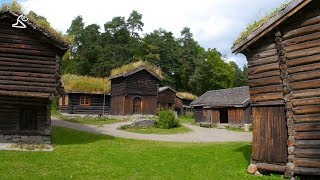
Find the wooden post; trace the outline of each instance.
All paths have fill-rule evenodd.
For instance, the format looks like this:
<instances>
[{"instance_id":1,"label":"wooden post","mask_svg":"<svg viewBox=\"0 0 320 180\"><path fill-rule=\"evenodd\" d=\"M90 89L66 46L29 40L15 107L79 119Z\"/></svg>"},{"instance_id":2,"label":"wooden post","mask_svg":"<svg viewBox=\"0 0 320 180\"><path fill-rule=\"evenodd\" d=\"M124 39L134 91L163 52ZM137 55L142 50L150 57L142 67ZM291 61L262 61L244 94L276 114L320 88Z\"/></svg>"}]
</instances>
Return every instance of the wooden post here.
<instances>
[{"instance_id":1,"label":"wooden post","mask_svg":"<svg viewBox=\"0 0 320 180\"><path fill-rule=\"evenodd\" d=\"M284 88L283 95L285 102L286 114L288 133L287 148L288 146L288 161L285 168L285 176L291 178L294 174L294 165L293 161L294 157L293 150L294 152L294 141L295 141L293 125L293 115L292 108L293 108L291 100L292 100L292 88L290 85L288 77L287 67L288 67L283 43L282 38L282 33L277 28L275 35L275 39L276 45L278 52L279 57L278 60L280 67L280 71L282 82Z\"/></svg>"}]
</instances>

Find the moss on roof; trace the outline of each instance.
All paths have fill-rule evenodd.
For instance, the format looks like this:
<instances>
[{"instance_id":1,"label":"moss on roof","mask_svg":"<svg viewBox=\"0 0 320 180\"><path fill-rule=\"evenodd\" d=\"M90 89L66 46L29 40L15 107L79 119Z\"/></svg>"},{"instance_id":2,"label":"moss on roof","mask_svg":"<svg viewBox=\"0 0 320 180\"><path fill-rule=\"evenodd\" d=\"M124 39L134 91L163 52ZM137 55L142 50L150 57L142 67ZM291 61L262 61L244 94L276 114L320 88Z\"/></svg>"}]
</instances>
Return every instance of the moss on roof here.
<instances>
[{"instance_id":1,"label":"moss on roof","mask_svg":"<svg viewBox=\"0 0 320 180\"><path fill-rule=\"evenodd\" d=\"M30 11L27 16L29 22L38 28L46 32L58 41L66 45L69 45L70 43L61 32L56 31L45 18L36 14L35 12L31 11ZM0 13L9 12L20 15L23 14L24 11L22 7L18 2L14 0L10 3L5 3L1 6L0 11Z\"/></svg>"},{"instance_id":2,"label":"moss on roof","mask_svg":"<svg viewBox=\"0 0 320 180\"><path fill-rule=\"evenodd\" d=\"M140 68L144 68L149 70L150 71L155 75L159 77L161 79L163 79L163 77L161 69L152 64L145 61L138 61L136 62L121 66L121 67L111 70L110 77L111 78L119 76L124 75Z\"/></svg>"},{"instance_id":3,"label":"moss on roof","mask_svg":"<svg viewBox=\"0 0 320 180\"><path fill-rule=\"evenodd\" d=\"M81 76L69 74L64 74L66 75L62 75L62 80L66 92L74 92L89 93L98 94L109 93L111 88L111 84L110 81L105 78L97 78L86 76Z\"/></svg>"},{"instance_id":4,"label":"moss on roof","mask_svg":"<svg viewBox=\"0 0 320 180\"><path fill-rule=\"evenodd\" d=\"M282 10L286 8L293 0L291 0L286 3L280 6L280 7L273 10L269 13L267 13L264 17L259 20L255 20L250 24L247 26L245 31L241 33L237 40L233 43L233 47L234 46L238 44L251 34L253 32L259 28L269 20Z\"/></svg>"},{"instance_id":5,"label":"moss on roof","mask_svg":"<svg viewBox=\"0 0 320 180\"><path fill-rule=\"evenodd\" d=\"M184 99L190 100L194 100L198 98L197 96L187 92L177 92L176 94L179 98Z\"/></svg>"}]
</instances>

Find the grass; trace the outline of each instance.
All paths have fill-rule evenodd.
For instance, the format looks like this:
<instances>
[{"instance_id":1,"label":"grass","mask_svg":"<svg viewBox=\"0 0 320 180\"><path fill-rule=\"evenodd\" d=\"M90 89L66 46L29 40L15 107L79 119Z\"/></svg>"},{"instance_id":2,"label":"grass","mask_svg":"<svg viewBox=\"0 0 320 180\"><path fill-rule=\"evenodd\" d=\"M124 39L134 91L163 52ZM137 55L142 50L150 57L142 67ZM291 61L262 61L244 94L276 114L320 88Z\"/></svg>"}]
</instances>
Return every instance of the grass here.
<instances>
[{"instance_id":1,"label":"grass","mask_svg":"<svg viewBox=\"0 0 320 180\"><path fill-rule=\"evenodd\" d=\"M193 125L197 125L199 124L195 123L195 121L193 117L185 116L179 116L178 119L180 123L185 123Z\"/></svg>"},{"instance_id":2,"label":"grass","mask_svg":"<svg viewBox=\"0 0 320 180\"><path fill-rule=\"evenodd\" d=\"M189 100L194 100L198 98L197 96L188 92L177 92L176 94L179 98Z\"/></svg>"},{"instance_id":3,"label":"grass","mask_svg":"<svg viewBox=\"0 0 320 180\"><path fill-rule=\"evenodd\" d=\"M133 140L117 138L110 136L91 134L64 128L53 127L53 136L55 151L51 152L32 152L0 151L1 162L0 165L0 175L1 179L281 179L281 177L276 175L260 177L253 176L246 173L246 169L249 163L251 151L251 144L244 142L222 143L176 143Z\"/></svg>"},{"instance_id":4,"label":"grass","mask_svg":"<svg viewBox=\"0 0 320 180\"><path fill-rule=\"evenodd\" d=\"M237 40L233 43L233 47L234 46L238 44L243 40L250 34L260 27L265 23L268 21L278 13L285 8L292 2L292 0L288 0L286 3L266 14L265 16L258 20L254 20L252 23L247 26L245 31L241 33Z\"/></svg>"},{"instance_id":5,"label":"grass","mask_svg":"<svg viewBox=\"0 0 320 180\"><path fill-rule=\"evenodd\" d=\"M109 93L111 89L111 82L105 78L97 78L86 76L81 76L69 74L66 74L62 76L62 81L64 84L65 91L70 92L81 92L100 93Z\"/></svg>"},{"instance_id":6,"label":"grass","mask_svg":"<svg viewBox=\"0 0 320 180\"><path fill-rule=\"evenodd\" d=\"M131 64L124 65L118 68L111 70L110 77L110 78L125 74L132 71L137 69L143 67L149 70L159 77L161 79L163 79L163 77L161 69L150 63L145 61L136 61L138 62L129 63Z\"/></svg>"},{"instance_id":7,"label":"grass","mask_svg":"<svg viewBox=\"0 0 320 180\"><path fill-rule=\"evenodd\" d=\"M71 122L83 124L96 125L113 124L113 123L124 122L123 120L108 118L93 118L89 117L91 118L85 117L77 117L73 118L63 118L61 119L67 121Z\"/></svg>"},{"instance_id":8,"label":"grass","mask_svg":"<svg viewBox=\"0 0 320 180\"><path fill-rule=\"evenodd\" d=\"M131 132L145 134L180 134L189 132L193 131L189 128L184 126L182 126L178 127L169 129L163 129L155 127L142 128L136 127L128 127L120 128L126 131Z\"/></svg>"}]
</instances>

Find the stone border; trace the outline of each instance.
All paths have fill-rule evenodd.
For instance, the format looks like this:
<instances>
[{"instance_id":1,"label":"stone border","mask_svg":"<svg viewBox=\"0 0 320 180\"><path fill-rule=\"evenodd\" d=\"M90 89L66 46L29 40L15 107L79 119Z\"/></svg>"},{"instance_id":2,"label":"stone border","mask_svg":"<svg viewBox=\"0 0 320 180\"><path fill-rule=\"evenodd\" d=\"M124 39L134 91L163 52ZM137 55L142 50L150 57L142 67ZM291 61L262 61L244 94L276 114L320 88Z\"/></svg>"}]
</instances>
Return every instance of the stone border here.
<instances>
[{"instance_id":1,"label":"stone border","mask_svg":"<svg viewBox=\"0 0 320 180\"><path fill-rule=\"evenodd\" d=\"M40 136L36 136L18 135L12 135L0 134L0 143L17 143L34 144L51 144L51 136L46 135Z\"/></svg>"},{"instance_id":2,"label":"stone border","mask_svg":"<svg viewBox=\"0 0 320 180\"><path fill-rule=\"evenodd\" d=\"M17 151L34 151L39 152L41 151L50 152L54 150L54 147L50 145L46 144L29 144L11 143L0 143L0 150Z\"/></svg>"}]
</instances>

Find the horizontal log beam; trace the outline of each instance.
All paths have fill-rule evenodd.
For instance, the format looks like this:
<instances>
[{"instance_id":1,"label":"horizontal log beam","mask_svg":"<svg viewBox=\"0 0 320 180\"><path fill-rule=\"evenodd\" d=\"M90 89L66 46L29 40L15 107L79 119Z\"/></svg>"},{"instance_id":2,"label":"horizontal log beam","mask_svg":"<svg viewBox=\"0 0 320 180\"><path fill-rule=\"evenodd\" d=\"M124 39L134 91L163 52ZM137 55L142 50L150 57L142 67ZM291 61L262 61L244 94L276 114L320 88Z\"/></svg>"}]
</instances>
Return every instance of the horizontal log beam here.
<instances>
[{"instance_id":1,"label":"horizontal log beam","mask_svg":"<svg viewBox=\"0 0 320 180\"><path fill-rule=\"evenodd\" d=\"M301 140L320 140L320 131L311 131L307 132L295 132L294 136L295 136L296 139Z\"/></svg>"},{"instance_id":2,"label":"horizontal log beam","mask_svg":"<svg viewBox=\"0 0 320 180\"><path fill-rule=\"evenodd\" d=\"M295 82L291 83L291 86L293 90L298 90L309 89L320 88L320 83L319 79L314 79L316 80L311 80L299 82Z\"/></svg>"},{"instance_id":3,"label":"horizontal log beam","mask_svg":"<svg viewBox=\"0 0 320 180\"><path fill-rule=\"evenodd\" d=\"M301 72L311 71L315 70L319 70L320 68L320 62L318 63L314 63L305 65L301 65L293 67L289 67L287 70L287 71L289 74Z\"/></svg>"},{"instance_id":4,"label":"horizontal log beam","mask_svg":"<svg viewBox=\"0 0 320 180\"><path fill-rule=\"evenodd\" d=\"M294 174L307 175L319 175L320 173L320 169L318 168L311 168L299 167L295 167L293 171L294 171Z\"/></svg>"},{"instance_id":5,"label":"horizontal log beam","mask_svg":"<svg viewBox=\"0 0 320 180\"><path fill-rule=\"evenodd\" d=\"M280 76L280 70L276 70L272 71L269 71L256 74L252 75L249 74L248 76L249 80L254 79L269 77L276 76Z\"/></svg>"},{"instance_id":6,"label":"horizontal log beam","mask_svg":"<svg viewBox=\"0 0 320 180\"><path fill-rule=\"evenodd\" d=\"M320 113L320 106L319 104L317 105L310 105L302 106L298 106L292 109L292 110L295 115L304 114L311 114Z\"/></svg>"},{"instance_id":7,"label":"horizontal log beam","mask_svg":"<svg viewBox=\"0 0 320 180\"><path fill-rule=\"evenodd\" d=\"M269 77L265 78L250 80L249 82L249 86L252 87L266 86L271 85L277 85L282 84L282 80L278 77Z\"/></svg>"},{"instance_id":8,"label":"horizontal log beam","mask_svg":"<svg viewBox=\"0 0 320 180\"><path fill-rule=\"evenodd\" d=\"M248 74L251 75L264 72L270 71L279 70L279 63L271 63L273 64L268 64L266 65L253 67L249 68Z\"/></svg>"},{"instance_id":9,"label":"horizontal log beam","mask_svg":"<svg viewBox=\"0 0 320 180\"><path fill-rule=\"evenodd\" d=\"M0 75L5 76L10 76L23 77L27 77L42 78L55 79L55 75L51 74L35 73L19 72L12 72L4 71L0 71Z\"/></svg>"},{"instance_id":10,"label":"horizontal log beam","mask_svg":"<svg viewBox=\"0 0 320 180\"><path fill-rule=\"evenodd\" d=\"M290 52L299 50L304 49L312 48L315 47L320 46L320 40L318 39L310 41L309 41L302 43L294 45L288 46L285 48L286 52Z\"/></svg>"},{"instance_id":11,"label":"horizontal log beam","mask_svg":"<svg viewBox=\"0 0 320 180\"><path fill-rule=\"evenodd\" d=\"M318 79L316 78L320 79L320 69L318 70L310 71L298 73L292 74L290 74L288 78L290 82L304 81L307 80Z\"/></svg>"},{"instance_id":12,"label":"horizontal log beam","mask_svg":"<svg viewBox=\"0 0 320 180\"><path fill-rule=\"evenodd\" d=\"M296 158L319 158L320 156L320 150L318 149L297 149L297 147L294 151L294 154Z\"/></svg>"},{"instance_id":13,"label":"horizontal log beam","mask_svg":"<svg viewBox=\"0 0 320 180\"><path fill-rule=\"evenodd\" d=\"M314 168L320 168L320 159L316 159L304 158L293 158L293 162L295 166L295 167L299 167Z\"/></svg>"},{"instance_id":14,"label":"horizontal log beam","mask_svg":"<svg viewBox=\"0 0 320 180\"><path fill-rule=\"evenodd\" d=\"M307 27L295 28L295 29L290 31L286 33L282 36L283 40L285 40L299 36L305 35L307 34L311 34L315 32L319 32L320 30L320 24L313 24L315 25L305 26Z\"/></svg>"},{"instance_id":15,"label":"horizontal log beam","mask_svg":"<svg viewBox=\"0 0 320 180\"><path fill-rule=\"evenodd\" d=\"M280 84L276 85L274 85L259 87L250 87L250 89L249 90L251 95L259 94L264 93L282 92L283 92L283 86Z\"/></svg>"},{"instance_id":16,"label":"horizontal log beam","mask_svg":"<svg viewBox=\"0 0 320 180\"><path fill-rule=\"evenodd\" d=\"M9 96L15 96L28 97L41 98L46 99L50 99L52 97L50 93L42 93L30 92L14 91L10 91L0 90L0 95Z\"/></svg>"},{"instance_id":17,"label":"horizontal log beam","mask_svg":"<svg viewBox=\"0 0 320 180\"><path fill-rule=\"evenodd\" d=\"M301 90L293 92L292 95L295 99L308 98L319 97L320 95L320 90L318 87L317 89L313 89Z\"/></svg>"},{"instance_id":18,"label":"horizontal log beam","mask_svg":"<svg viewBox=\"0 0 320 180\"><path fill-rule=\"evenodd\" d=\"M8 76L0 76L0 80L18 81L29 82L47 83L56 84L56 80L54 79L40 78L24 77Z\"/></svg>"},{"instance_id":19,"label":"horizontal log beam","mask_svg":"<svg viewBox=\"0 0 320 180\"><path fill-rule=\"evenodd\" d=\"M295 123L306 123L310 122L311 123L320 122L320 114L308 114L306 115L294 115L293 118Z\"/></svg>"},{"instance_id":20,"label":"horizontal log beam","mask_svg":"<svg viewBox=\"0 0 320 180\"><path fill-rule=\"evenodd\" d=\"M320 62L320 55L314 55L312 56L307 56L300 58L292 59L287 61L287 63L289 67L290 70L290 67L298 66L306 64L316 63Z\"/></svg>"},{"instance_id":21,"label":"horizontal log beam","mask_svg":"<svg viewBox=\"0 0 320 180\"><path fill-rule=\"evenodd\" d=\"M302 43L308 41L314 40L319 38L320 36L320 32L315 32L317 33L314 33L306 35L301 36L294 38L293 38L283 41L283 44L285 47L300 43Z\"/></svg>"},{"instance_id":22,"label":"horizontal log beam","mask_svg":"<svg viewBox=\"0 0 320 180\"><path fill-rule=\"evenodd\" d=\"M320 46L318 47L316 47L305 49L300 50L296 51L289 52L285 54L285 57L288 59L292 59L297 58L310 56L318 54L320 51Z\"/></svg>"},{"instance_id":23,"label":"horizontal log beam","mask_svg":"<svg viewBox=\"0 0 320 180\"><path fill-rule=\"evenodd\" d=\"M250 60L248 63L249 66L251 67L259 65L263 65L273 63L278 62L278 55L274 55L276 56L273 56L265 58L260 58L256 60Z\"/></svg>"},{"instance_id":24,"label":"horizontal log beam","mask_svg":"<svg viewBox=\"0 0 320 180\"><path fill-rule=\"evenodd\" d=\"M283 100L283 94L281 93L271 93L267 94L259 94L251 96L251 101L255 103L255 102L268 101Z\"/></svg>"},{"instance_id":25,"label":"horizontal log beam","mask_svg":"<svg viewBox=\"0 0 320 180\"><path fill-rule=\"evenodd\" d=\"M320 152L320 140L295 140L294 144L295 148L306 149L319 149Z\"/></svg>"},{"instance_id":26,"label":"horizontal log beam","mask_svg":"<svg viewBox=\"0 0 320 180\"><path fill-rule=\"evenodd\" d=\"M258 169L258 170L262 171L260 170L264 170L276 172L284 172L285 170L285 165L267 164L269 163L257 163L256 165Z\"/></svg>"},{"instance_id":27,"label":"horizontal log beam","mask_svg":"<svg viewBox=\"0 0 320 180\"><path fill-rule=\"evenodd\" d=\"M294 124L293 127L295 131L317 131L319 130L320 132L320 123L304 123L300 124Z\"/></svg>"}]
</instances>

